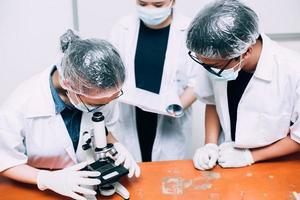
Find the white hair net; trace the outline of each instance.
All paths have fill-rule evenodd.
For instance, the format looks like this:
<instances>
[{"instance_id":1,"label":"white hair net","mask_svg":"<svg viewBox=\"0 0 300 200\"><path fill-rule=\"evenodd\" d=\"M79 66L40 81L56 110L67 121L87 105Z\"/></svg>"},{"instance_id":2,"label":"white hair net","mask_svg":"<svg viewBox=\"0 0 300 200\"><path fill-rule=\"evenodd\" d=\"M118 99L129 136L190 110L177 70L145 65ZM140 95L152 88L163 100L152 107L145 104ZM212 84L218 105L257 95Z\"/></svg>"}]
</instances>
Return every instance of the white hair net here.
<instances>
[{"instance_id":1,"label":"white hair net","mask_svg":"<svg viewBox=\"0 0 300 200\"><path fill-rule=\"evenodd\" d=\"M68 30L60 39L61 45L61 49L64 54L60 64L57 66L60 77L60 82L63 88L88 97L96 98L109 96L117 91L123 85L125 78L125 69L120 56L115 48L107 41L98 39L89 39L83 40L78 36L74 34L72 30Z\"/></svg>"},{"instance_id":2,"label":"white hair net","mask_svg":"<svg viewBox=\"0 0 300 200\"><path fill-rule=\"evenodd\" d=\"M215 59L228 59L235 58L246 52L249 47L254 44L259 36L258 17L254 11L237 0L219 0L211 4L210 4L198 13L198 14L193 20L188 31L186 44L188 49L205 57Z\"/></svg>"}]
</instances>

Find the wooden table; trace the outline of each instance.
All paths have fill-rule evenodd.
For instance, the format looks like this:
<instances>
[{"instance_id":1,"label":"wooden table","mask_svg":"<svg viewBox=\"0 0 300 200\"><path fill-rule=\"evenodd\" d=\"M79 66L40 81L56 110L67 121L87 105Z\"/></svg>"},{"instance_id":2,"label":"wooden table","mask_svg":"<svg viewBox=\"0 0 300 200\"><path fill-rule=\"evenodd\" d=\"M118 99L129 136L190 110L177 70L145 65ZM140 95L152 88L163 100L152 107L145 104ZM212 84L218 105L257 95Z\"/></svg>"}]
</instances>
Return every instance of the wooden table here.
<instances>
[{"instance_id":1,"label":"wooden table","mask_svg":"<svg viewBox=\"0 0 300 200\"><path fill-rule=\"evenodd\" d=\"M223 169L218 166L210 171L201 171L195 170L191 160L144 163L140 163L142 174L140 178L131 180L123 179L122 183L127 187L131 194L131 200L181 200L185 199L190 200L261 200L265 199L272 200L296 200L291 192L300 192L300 154L287 158L274 160L268 162L258 163L248 167L231 169ZM32 200L69 199L58 195L50 191L41 192L34 186L19 183L2 178L0 178L0 200L13 200L28 199ZM105 199L122 200L117 194L109 198L100 196L98 199Z\"/></svg>"}]
</instances>

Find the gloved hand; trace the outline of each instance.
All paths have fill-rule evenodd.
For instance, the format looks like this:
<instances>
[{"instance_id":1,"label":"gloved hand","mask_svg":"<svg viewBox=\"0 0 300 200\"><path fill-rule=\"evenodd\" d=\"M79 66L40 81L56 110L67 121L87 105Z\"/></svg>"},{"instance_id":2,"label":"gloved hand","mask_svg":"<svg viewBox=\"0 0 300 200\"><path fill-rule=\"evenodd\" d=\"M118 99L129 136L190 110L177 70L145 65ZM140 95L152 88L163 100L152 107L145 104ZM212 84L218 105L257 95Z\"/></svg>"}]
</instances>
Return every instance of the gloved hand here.
<instances>
[{"instance_id":1,"label":"gloved hand","mask_svg":"<svg viewBox=\"0 0 300 200\"><path fill-rule=\"evenodd\" d=\"M114 143L114 146L118 153L115 158L115 164L117 165L121 165L119 164L124 163L124 167L128 169L129 171L128 177L130 178L134 175L137 177L141 176L140 175L140 169L133 157L128 151L121 143L117 142L118 143Z\"/></svg>"},{"instance_id":2,"label":"gloved hand","mask_svg":"<svg viewBox=\"0 0 300 200\"><path fill-rule=\"evenodd\" d=\"M43 170L39 170L37 178L37 185L40 190L44 190L49 189L53 191L62 195L70 197L74 199L82 200L86 200L86 198L76 193L84 195L96 195L96 192L93 190L85 188L79 185L86 185L91 186L100 184L100 179L88 178L91 177L96 177L100 176L100 172L94 171L95 172L89 171L78 171L86 166L87 166L87 162L83 162L78 164L61 170L51 171Z\"/></svg>"},{"instance_id":3,"label":"gloved hand","mask_svg":"<svg viewBox=\"0 0 300 200\"><path fill-rule=\"evenodd\" d=\"M220 166L224 168L235 167L241 167L245 166L250 165L255 162L254 161L252 155L249 149L245 149L237 148L234 147L234 142L228 142L221 144L219 147L219 155L218 162Z\"/></svg>"},{"instance_id":4,"label":"gloved hand","mask_svg":"<svg viewBox=\"0 0 300 200\"><path fill-rule=\"evenodd\" d=\"M204 146L197 149L194 155L193 160L193 161L195 168L202 170L207 170L213 168L216 164L218 157L219 149L217 145L215 144L210 143L205 145Z\"/></svg>"}]
</instances>

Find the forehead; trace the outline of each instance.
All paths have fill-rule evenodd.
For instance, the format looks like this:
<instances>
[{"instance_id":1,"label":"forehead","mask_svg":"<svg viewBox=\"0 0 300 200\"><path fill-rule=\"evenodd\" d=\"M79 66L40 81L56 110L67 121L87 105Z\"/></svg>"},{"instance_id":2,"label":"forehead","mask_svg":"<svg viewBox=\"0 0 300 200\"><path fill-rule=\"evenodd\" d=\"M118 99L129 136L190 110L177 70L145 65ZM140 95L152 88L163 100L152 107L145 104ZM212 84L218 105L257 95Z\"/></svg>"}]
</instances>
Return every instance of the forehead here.
<instances>
[{"instance_id":1,"label":"forehead","mask_svg":"<svg viewBox=\"0 0 300 200\"><path fill-rule=\"evenodd\" d=\"M119 87L114 87L116 88L106 89L93 89L89 91L88 92L88 96L82 95L80 95L86 97L84 98L93 99L97 99L105 97L108 97L118 92L119 91L120 91Z\"/></svg>"},{"instance_id":2,"label":"forehead","mask_svg":"<svg viewBox=\"0 0 300 200\"><path fill-rule=\"evenodd\" d=\"M97 97L89 97L82 95L80 95L81 100L82 100L86 103L91 105L104 104L105 104L112 100L115 96L116 94L117 96L120 91L119 89L115 88L116 89L112 89L106 90L102 97L98 95Z\"/></svg>"},{"instance_id":3,"label":"forehead","mask_svg":"<svg viewBox=\"0 0 300 200\"><path fill-rule=\"evenodd\" d=\"M198 53L194 54L196 55L196 57L205 63L208 63L206 62L211 63L217 63L227 61L226 59L221 59L209 58L204 56L200 54L196 54Z\"/></svg>"}]
</instances>

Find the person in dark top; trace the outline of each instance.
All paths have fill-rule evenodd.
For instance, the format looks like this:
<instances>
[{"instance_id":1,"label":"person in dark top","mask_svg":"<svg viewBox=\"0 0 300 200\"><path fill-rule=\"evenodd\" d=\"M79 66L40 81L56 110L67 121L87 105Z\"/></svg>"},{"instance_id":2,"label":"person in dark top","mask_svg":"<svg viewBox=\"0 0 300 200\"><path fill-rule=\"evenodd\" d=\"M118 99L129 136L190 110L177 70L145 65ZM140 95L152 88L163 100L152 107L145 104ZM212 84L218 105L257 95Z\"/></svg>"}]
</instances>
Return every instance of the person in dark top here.
<instances>
[{"instance_id":1,"label":"person in dark top","mask_svg":"<svg viewBox=\"0 0 300 200\"><path fill-rule=\"evenodd\" d=\"M190 20L176 12L174 8L175 0L137 0L137 15L131 15L121 19L112 30L111 41L118 49L124 59L128 74L128 78L125 82L124 91L126 94L126 89L137 88L141 89L164 96L166 92L171 92L178 96L184 109L184 115L179 118L174 118L155 113L147 112L139 108L128 104L120 103L120 116L119 125L120 129L117 138L128 146L131 152L138 161L152 161L181 159L186 158L186 153L189 137L191 133L191 105L196 99L192 88L194 87L196 74L195 65L186 54L187 50L185 46L186 30Z\"/></svg>"},{"instance_id":2,"label":"person in dark top","mask_svg":"<svg viewBox=\"0 0 300 200\"><path fill-rule=\"evenodd\" d=\"M170 25L159 29L153 29L146 26L141 19L139 33L136 50L135 59L135 81L136 87L159 94L161 85L161 81L163 72L163 68L165 60L165 53L166 53L169 35ZM152 149L154 141L156 134L157 122L157 118L158 114L144 111L136 106L136 119L137 131L139 135L139 141L141 149L142 159L144 161L152 161Z\"/></svg>"},{"instance_id":3,"label":"person in dark top","mask_svg":"<svg viewBox=\"0 0 300 200\"><path fill-rule=\"evenodd\" d=\"M205 119L205 145L197 149L193 159L194 165L197 169L206 170L213 168L217 163L223 167L241 167L250 165L257 162L299 152L300 148L300 80L299 54L286 49L271 40L264 34L259 32L258 25L258 18L255 12L237 0L220 0L210 4L195 17L189 28L186 42L191 58L202 66L201 71L195 91L200 99L206 104Z\"/></svg>"}]
</instances>

